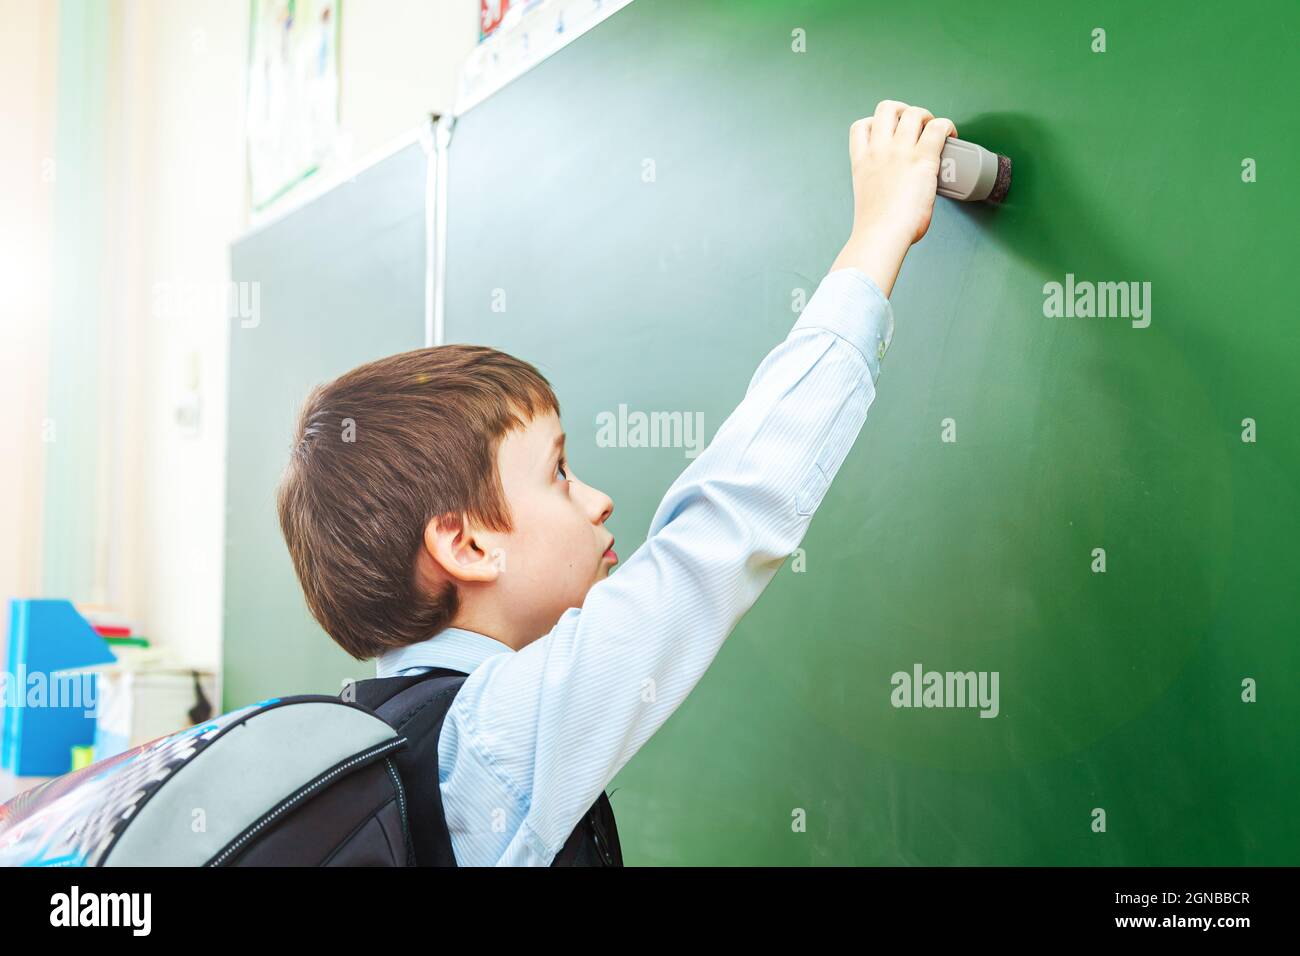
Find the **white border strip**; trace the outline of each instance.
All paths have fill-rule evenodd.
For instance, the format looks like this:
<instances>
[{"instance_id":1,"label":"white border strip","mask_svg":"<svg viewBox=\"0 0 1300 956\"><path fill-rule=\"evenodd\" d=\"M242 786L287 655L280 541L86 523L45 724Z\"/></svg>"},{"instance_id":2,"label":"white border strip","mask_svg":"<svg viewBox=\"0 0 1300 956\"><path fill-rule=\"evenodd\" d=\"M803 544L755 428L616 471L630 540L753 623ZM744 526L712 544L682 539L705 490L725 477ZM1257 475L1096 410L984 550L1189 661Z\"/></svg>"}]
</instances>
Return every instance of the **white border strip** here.
<instances>
[{"instance_id":1,"label":"white border strip","mask_svg":"<svg viewBox=\"0 0 1300 956\"><path fill-rule=\"evenodd\" d=\"M447 181L448 153L455 122L454 116L440 116L433 127L434 155L431 159L429 175L433 181L426 187L426 209L429 260L427 285L431 302L427 304L425 346L442 345L445 341L445 298L447 211Z\"/></svg>"},{"instance_id":2,"label":"white border strip","mask_svg":"<svg viewBox=\"0 0 1300 956\"><path fill-rule=\"evenodd\" d=\"M520 6L507 12L506 20L496 32L481 42L462 67L455 115L462 115L517 78L622 8L633 0L546 0L526 5L520 0Z\"/></svg>"},{"instance_id":3,"label":"white border strip","mask_svg":"<svg viewBox=\"0 0 1300 956\"><path fill-rule=\"evenodd\" d=\"M432 125L422 130L420 140L426 164L424 208L426 253L425 260L424 343L426 347L436 343L436 319L438 292L436 277L436 263L440 245L436 240L436 207L437 187L440 180L436 140L437 125L441 120L437 118Z\"/></svg>"},{"instance_id":4,"label":"white border strip","mask_svg":"<svg viewBox=\"0 0 1300 956\"><path fill-rule=\"evenodd\" d=\"M233 240L232 244L256 234L284 219L337 188L356 179L358 175L394 155L413 143L425 141L432 126L431 121L405 133L381 147L367 154L358 162L345 166L341 171L329 174L321 172L310 176L283 198L269 206L262 215L253 214L249 228Z\"/></svg>"}]
</instances>

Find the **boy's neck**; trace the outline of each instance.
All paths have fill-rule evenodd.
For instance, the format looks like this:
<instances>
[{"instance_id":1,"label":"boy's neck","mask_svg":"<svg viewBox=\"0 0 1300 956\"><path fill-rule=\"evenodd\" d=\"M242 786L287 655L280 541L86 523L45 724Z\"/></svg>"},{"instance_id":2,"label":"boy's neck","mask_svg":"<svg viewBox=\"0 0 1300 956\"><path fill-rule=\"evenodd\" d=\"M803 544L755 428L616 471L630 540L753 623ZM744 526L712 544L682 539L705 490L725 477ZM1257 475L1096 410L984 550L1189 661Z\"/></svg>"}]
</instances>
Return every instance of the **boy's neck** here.
<instances>
[{"instance_id":1,"label":"boy's neck","mask_svg":"<svg viewBox=\"0 0 1300 956\"><path fill-rule=\"evenodd\" d=\"M448 626L473 632L492 639L514 650L518 651L536 639L537 635L529 637L518 634L506 623L489 615L477 614L466 614L463 607L461 612Z\"/></svg>"}]
</instances>

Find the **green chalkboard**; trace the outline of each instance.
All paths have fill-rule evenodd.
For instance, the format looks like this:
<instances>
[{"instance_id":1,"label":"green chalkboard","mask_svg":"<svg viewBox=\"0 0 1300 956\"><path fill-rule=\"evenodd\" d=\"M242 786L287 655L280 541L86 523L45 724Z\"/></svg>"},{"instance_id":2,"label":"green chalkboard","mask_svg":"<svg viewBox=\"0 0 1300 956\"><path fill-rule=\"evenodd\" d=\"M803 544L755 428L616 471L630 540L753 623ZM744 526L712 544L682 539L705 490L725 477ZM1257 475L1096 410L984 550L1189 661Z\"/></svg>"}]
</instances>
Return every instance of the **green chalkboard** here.
<instances>
[{"instance_id":1,"label":"green chalkboard","mask_svg":"<svg viewBox=\"0 0 1300 956\"><path fill-rule=\"evenodd\" d=\"M557 387L575 469L617 503L610 525L629 552L641 542L660 497L688 461L682 448L598 448L597 415L628 410L702 412L710 436L742 397L757 363L786 333L847 235L851 214L847 127L886 96L924 105L957 122L961 136L1013 157L1010 201L999 210L939 200L930 235L911 252L892 297L898 325L868 420L802 544L730 639L694 694L609 788L631 864L1300 864L1297 573L1300 457L1295 419L1300 340L1291 274L1300 211L1294 179L1297 4L962 3L636 1L457 120L449 154L446 340L489 344L535 362ZM999 674L999 715L985 720L974 708L895 708L893 674L924 670ZM1050 316L1046 284L1138 282L1149 318Z\"/></svg>"},{"instance_id":2,"label":"green chalkboard","mask_svg":"<svg viewBox=\"0 0 1300 956\"><path fill-rule=\"evenodd\" d=\"M231 327L223 645L223 703L225 710L274 696L298 693L338 693L342 680L374 677L374 664L357 662L341 651L310 617L280 531L275 504L276 487L289 456L296 416L310 389L368 360L424 345L426 264L425 185L428 165L423 145L417 141L402 147L311 202L237 241L232 248L232 274L241 308Z\"/></svg>"}]
</instances>

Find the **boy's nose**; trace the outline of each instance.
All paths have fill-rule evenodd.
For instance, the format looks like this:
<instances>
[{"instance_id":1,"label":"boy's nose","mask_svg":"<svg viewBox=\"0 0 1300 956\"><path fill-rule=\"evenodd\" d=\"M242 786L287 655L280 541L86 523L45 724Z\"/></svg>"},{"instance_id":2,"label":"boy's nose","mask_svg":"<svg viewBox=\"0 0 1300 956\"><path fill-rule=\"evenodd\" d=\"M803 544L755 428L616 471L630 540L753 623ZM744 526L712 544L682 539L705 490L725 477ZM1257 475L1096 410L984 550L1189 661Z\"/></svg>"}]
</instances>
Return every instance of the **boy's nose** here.
<instances>
[{"instance_id":1,"label":"boy's nose","mask_svg":"<svg viewBox=\"0 0 1300 956\"><path fill-rule=\"evenodd\" d=\"M594 517L597 523L603 524L612 514L614 506L609 496L594 487L578 482L582 486L585 496L589 499L588 510Z\"/></svg>"},{"instance_id":2,"label":"boy's nose","mask_svg":"<svg viewBox=\"0 0 1300 956\"><path fill-rule=\"evenodd\" d=\"M613 510L613 502L607 495L596 489L592 489L597 499L597 505L599 509L598 518L598 523L603 524L608 520Z\"/></svg>"}]
</instances>

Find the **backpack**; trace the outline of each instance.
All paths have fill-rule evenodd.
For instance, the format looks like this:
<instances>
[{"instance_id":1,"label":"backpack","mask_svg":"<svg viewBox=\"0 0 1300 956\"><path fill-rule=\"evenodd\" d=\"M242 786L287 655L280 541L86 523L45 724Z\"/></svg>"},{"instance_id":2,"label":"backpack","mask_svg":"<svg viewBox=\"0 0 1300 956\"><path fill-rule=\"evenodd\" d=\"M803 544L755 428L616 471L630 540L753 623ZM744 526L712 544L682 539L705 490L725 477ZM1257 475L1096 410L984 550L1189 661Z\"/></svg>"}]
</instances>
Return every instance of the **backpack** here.
<instances>
[{"instance_id":1,"label":"backpack","mask_svg":"<svg viewBox=\"0 0 1300 956\"><path fill-rule=\"evenodd\" d=\"M341 697L302 695L260 701L39 785L0 807L0 865L102 866L456 866L438 784L437 740L447 711L467 674L436 668L417 676L356 681ZM622 866L621 851L609 799L602 792L554 860L552 866Z\"/></svg>"}]
</instances>

